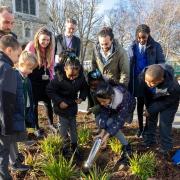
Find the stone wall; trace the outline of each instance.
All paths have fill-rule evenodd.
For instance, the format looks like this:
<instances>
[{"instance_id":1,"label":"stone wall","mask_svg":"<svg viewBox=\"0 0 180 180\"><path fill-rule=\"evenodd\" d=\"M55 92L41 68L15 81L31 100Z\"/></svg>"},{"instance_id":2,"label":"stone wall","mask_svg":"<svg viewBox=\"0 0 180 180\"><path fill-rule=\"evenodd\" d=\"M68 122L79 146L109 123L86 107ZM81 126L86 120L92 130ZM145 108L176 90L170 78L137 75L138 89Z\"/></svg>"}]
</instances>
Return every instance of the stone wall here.
<instances>
[{"instance_id":1,"label":"stone wall","mask_svg":"<svg viewBox=\"0 0 180 180\"><path fill-rule=\"evenodd\" d=\"M28 14L19 13L15 12L15 21L14 25L13 32L17 34L18 38L18 39L21 43L25 43L28 42L33 39L34 35L37 30L38 29L43 26L47 25L49 20L48 18L47 9L47 4L45 0L36 0L36 2L40 2L39 3L37 7L37 16L28 15ZM15 7L13 7L13 0L0 0L0 5L5 5L10 7L13 9L15 9ZM25 37L25 28L29 28L30 30L30 35L29 37Z\"/></svg>"}]
</instances>

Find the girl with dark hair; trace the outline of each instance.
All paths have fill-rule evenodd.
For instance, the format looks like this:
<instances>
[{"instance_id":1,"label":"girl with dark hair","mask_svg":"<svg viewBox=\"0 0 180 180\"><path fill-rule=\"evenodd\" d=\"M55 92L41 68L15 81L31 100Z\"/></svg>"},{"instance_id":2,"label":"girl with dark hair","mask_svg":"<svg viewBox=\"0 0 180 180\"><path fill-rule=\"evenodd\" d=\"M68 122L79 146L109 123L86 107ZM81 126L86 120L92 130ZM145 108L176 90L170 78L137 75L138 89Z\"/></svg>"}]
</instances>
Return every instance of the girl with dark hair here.
<instances>
[{"instance_id":1,"label":"girl with dark hair","mask_svg":"<svg viewBox=\"0 0 180 180\"><path fill-rule=\"evenodd\" d=\"M123 127L125 122L131 122L133 117L132 116L135 106L135 100L123 85L112 86L107 83L102 83L97 87L96 94L96 98L101 108L99 114L96 115L96 122L98 126L101 130L101 133L96 137L100 137L102 140L102 146L106 147L107 140L110 136L114 136L120 141L123 146L123 153L119 161L122 165L127 165L129 160L128 158L131 154L132 152L130 144L129 144L121 130Z\"/></svg>"},{"instance_id":2,"label":"girl with dark hair","mask_svg":"<svg viewBox=\"0 0 180 180\"><path fill-rule=\"evenodd\" d=\"M132 94L135 97L137 97L137 111L138 119L139 129L137 133L137 137L142 137L142 136L147 128L147 119L146 122L145 129L143 126L143 119L144 101L142 89L139 82L139 75L146 66L154 64L163 63L165 62L165 57L164 59L163 51L160 44L153 39L150 34L150 27L144 24L142 24L137 27L136 32L136 38L133 42L128 51L129 56L130 60L130 74L129 89Z\"/></svg>"},{"instance_id":3,"label":"girl with dark hair","mask_svg":"<svg viewBox=\"0 0 180 180\"><path fill-rule=\"evenodd\" d=\"M47 93L50 98L51 98L54 105L54 111L59 117L59 126L60 134L63 139L64 143L63 150L63 156L64 154L65 156L68 151L69 144L67 144L69 135L70 135L71 143L71 150L77 154L75 155L79 155L77 148L78 148L77 142L77 138L76 117L78 108L77 104L79 104L84 100L86 99L87 93L87 85L82 69L81 65L78 59L69 57L62 68L57 69L56 74L54 78L49 84L47 87Z\"/></svg>"},{"instance_id":4,"label":"girl with dark hair","mask_svg":"<svg viewBox=\"0 0 180 180\"><path fill-rule=\"evenodd\" d=\"M42 131L39 126L38 121L38 103L39 101L43 101L46 108L47 115L49 124L49 127L54 131L56 131L53 125L53 113L52 108L51 101L48 97L45 90L48 83L53 79L54 63L54 50L52 44L52 34L49 30L44 27L41 27L37 32L34 37L34 41L29 42L26 47L25 50L29 51L33 53L37 56L38 63L38 67L35 69L33 71L29 76L30 80L31 80L33 93L35 108L34 107L35 119L36 127L37 131L35 132L37 136L38 137L42 137Z\"/></svg>"}]
</instances>

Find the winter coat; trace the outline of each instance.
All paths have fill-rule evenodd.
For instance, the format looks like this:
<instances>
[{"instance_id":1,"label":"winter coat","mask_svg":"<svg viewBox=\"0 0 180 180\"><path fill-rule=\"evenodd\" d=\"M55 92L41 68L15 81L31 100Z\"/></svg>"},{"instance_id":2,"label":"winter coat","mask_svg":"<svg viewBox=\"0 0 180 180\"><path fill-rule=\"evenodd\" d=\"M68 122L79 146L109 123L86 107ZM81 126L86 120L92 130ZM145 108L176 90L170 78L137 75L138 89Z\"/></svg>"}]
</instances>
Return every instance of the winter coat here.
<instances>
[{"instance_id":1,"label":"winter coat","mask_svg":"<svg viewBox=\"0 0 180 180\"><path fill-rule=\"evenodd\" d=\"M131 116L132 118L132 114L135 108L135 99L127 90L124 86L120 85L119 86L113 87L115 94L112 101L110 106L108 107L102 107L101 105L101 111L99 115L99 116L96 117L100 119L98 120L99 124L99 127L106 130L110 135L114 136L123 126L126 120L127 119ZM107 122L110 117L113 120L111 124L107 126Z\"/></svg>"},{"instance_id":2,"label":"winter coat","mask_svg":"<svg viewBox=\"0 0 180 180\"><path fill-rule=\"evenodd\" d=\"M26 108L24 95L23 82L23 78L20 73L16 70L17 82L16 99L16 103L15 112L13 116L13 130L16 131L25 131L27 126L28 127L34 128L35 127L34 120L33 103L33 97L32 92L31 83L29 79L27 79L28 93L29 98L30 102L30 107L28 108Z\"/></svg>"},{"instance_id":3,"label":"winter coat","mask_svg":"<svg viewBox=\"0 0 180 180\"><path fill-rule=\"evenodd\" d=\"M17 81L17 77L14 69L13 68L13 63L9 57L4 53L1 50L0 53L0 134L3 135L9 135L13 134L13 116L15 111L16 105L16 99Z\"/></svg>"},{"instance_id":4,"label":"winter coat","mask_svg":"<svg viewBox=\"0 0 180 180\"><path fill-rule=\"evenodd\" d=\"M135 75L135 68L137 61L136 53L135 53L139 47L138 42L136 41L134 41L130 47L128 51L130 62L130 78L128 88L129 86L129 91L136 97L142 97L143 95L142 89L140 86L138 76ZM147 42L145 53L147 61L147 66L154 64L165 63L165 59L161 45L157 42L150 36Z\"/></svg>"},{"instance_id":5,"label":"winter coat","mask_svg":"<svg viewBox=\"0 0 180 180\"><path fill-rule=\"evenodd\" d=\"M100 70L101 74L105 76L107 79L111 79L115 81L115 82L119 82L127 86L128 85L129 77L129 63L126 51L122 48L116 40L114 40L112 46L113 44L113 50L111 55L109 56L107 65L106 63L105 65L103 62L102 56L100 52L101 48L99 43L98 42L94 48L92 62L92 68L93 70L98 69Z\"/></svg>"},{"instance_id":6,"label":"winter coat","mask_svg":"<svg viewBox=\"0 0 180 180\"><path fill-rule=\"evenodd\" d=\"M180 98L180 86L178 82L174 76L174 72L173 68L169 65L165 64L160 64L160 65L164 70L164 81L154 88L149 88L145 82L144 79L145 75L145 71L146 71L148 67L144 69L144 70L140 75L140 83L142 83L143 90L145 99L145 103L147 108L147 111L151 114L160 112L164 110L172 105L177 103L178 105Z\"/></svg>"},{"instance_id":7,"label":"winter coat","mask_svg":"<svg viewBox=\"0 0 180 180\"><path fill-rule=\"evenodd\" d=\"M55 113L61 116L66 117L72 117L76 115L77 113L77 104L75 101L77 98L82 98L80 99L85 100L88 92L87 84L84 77L83 72L80 72L79 76L74 80L69 80L66 76L64 69L65 68L59 68L59 73L56 68L56 74L53 80L48 84L47 88L47 92L48 96L52 99L54 110ZM65 102L69 106L65 109L60 109L59 105L60 105L61 102ZM79 95L79 97L78 96L78 92L80 92Z\"/></svg>"}]
</instances>

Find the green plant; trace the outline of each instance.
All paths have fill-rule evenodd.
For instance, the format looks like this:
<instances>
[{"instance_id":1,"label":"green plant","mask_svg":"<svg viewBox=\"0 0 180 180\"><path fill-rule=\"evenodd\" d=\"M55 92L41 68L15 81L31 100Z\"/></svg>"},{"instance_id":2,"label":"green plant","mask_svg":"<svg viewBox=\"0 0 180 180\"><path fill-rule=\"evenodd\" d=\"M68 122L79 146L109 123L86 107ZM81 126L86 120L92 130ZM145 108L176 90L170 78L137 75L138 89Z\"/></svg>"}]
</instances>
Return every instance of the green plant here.
<instances>
[{"instance_id":1,"label":"green plant","mask_svg":"<svg viewBox=\"0 0 180 180\"><path fill-rule=\"evenodd\" d=\"M43 155L47 157L51 155L53 156L61 152L60 151L60 150L62 146L62 138L58 135L51 135L53 134L50 135L45 138L43 139L45 140L40 141L40 146L42 150Z\"/></svg>"},{"instance_id":2,"label":"green plant","mask_svg":"<svg viewBox=\"0 0 180 180\"><path fill-rule=\"evenodd\" d=\"M117 138L113 137L114 138L109 139L108 144L111 148L113 152L120 154L120 153L122 149L122 145Z\"/></svg>"},{"instance_id":3,"label":"green plant","mask_svg":"<svg viewBox=\"0 0 180 180\"><path fill-rule=\"evenodd\" d=\"M73 179L77 179L79 177L79 173L78 172L75 168L75 165L73 165L73 155L69 161L64 158L63 155L60 154L58 159L51 157L48 162L44 163L42 166L43 172L47 175L50 180L62 180Z\"/></svg>"},{"instance_id":4,"label":"green plant","mask_svg":"<svg viewBox=\"0 0 180 180\"><path fill-rule=\"evenodd\" d=\"M88 126L84 125L83 126L82 125L80 129L79 127L78 134L78 144L82 146L88 144L88 143L90 139L90 133L91 135L90 130L90 129L86 127Z\"/></svg>"},{"instance_id":5,"label":"green plant","mask_svg":"<svg viewBox=\"0 0 180 180\"><path fill-rule=\"evenodd\" d=\"M152 152L146 152L148 153L140 154L136 154L138 153L133 154L132 158L130 158L130 170L131 170L133 174L137 175L140 179L145 180L149 177L152 177L153 176L155 172L156 162L155 154Z\"/></svg>"},{"instance_id":6,"label":"green plant","mask_svg":"<svg viewBox=\"0 0 180 180\"><path fill-rule=\"evenodd\" d=\"M88 174L86 174L82 173L81 179L84 180L108 180L110 179L110 175L107 171L107 168L106 168L103 170L102 170L98 167L95 165L91 168L93 169L90 169Z\"/></svg>"}]
</instances>

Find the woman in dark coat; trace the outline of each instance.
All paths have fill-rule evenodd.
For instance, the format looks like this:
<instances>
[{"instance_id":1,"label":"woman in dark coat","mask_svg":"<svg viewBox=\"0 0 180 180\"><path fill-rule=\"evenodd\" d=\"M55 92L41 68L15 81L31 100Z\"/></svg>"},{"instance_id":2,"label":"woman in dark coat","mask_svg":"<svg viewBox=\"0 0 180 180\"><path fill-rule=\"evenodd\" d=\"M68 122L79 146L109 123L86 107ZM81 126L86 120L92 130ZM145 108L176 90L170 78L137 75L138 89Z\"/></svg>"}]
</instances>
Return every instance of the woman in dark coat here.
<instances>
[{"instance_id":1,"label":"woman in dark coat","mask_svg":"<svg viewBox=\"0 0 180 180\"><path fill-rule=\"evenodd\" d=\"M150 29L147 25L143 24L142 24L137 27L136 32L136 38L133 42L128 51L128 52L130 59L130 74L129 89L132 94L136 97L137 97L137 113L138 117L139 129L137 135L139 137L141 137L143 133L144 129L143 124L143 116L144 100L143 96L142 89L140 86L139 79L138 77L141 72L145 67L153 64L164 63L165 61L164 55L163 52L161 45L152 38L150 34ZM146 121L146 126L144 127L147 127L147 123Z\"/></svg>"},{"instance_id":2,"label":"woman in dark coat","mask_svg":"<svg viewBox=\"0 0 180 180\"><path fill-rule=\"evenodd\" d=\"M29 42L26 47L25 50L29 51L33 53L37 56L38 63L38 67L35 69L33 71L29 76L30 79L32 84L33 95L35 107L34 109L35 119L35 126L37 130L35 133L38 137L42 137L44 132L40 129L38 121L38 103L39 101L43 101L46 108L47 115L49 124L49 127L53 130L55 130L53 124L53 112L50 98L47 96L46 91L46 87L49 82L53 79L54 63L54 49L52 43L52 34L49 30L44 27L41 27L36 33L34 37L34 41Z\"/></svg>"}]
</instances>

